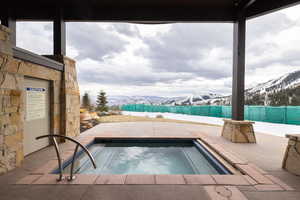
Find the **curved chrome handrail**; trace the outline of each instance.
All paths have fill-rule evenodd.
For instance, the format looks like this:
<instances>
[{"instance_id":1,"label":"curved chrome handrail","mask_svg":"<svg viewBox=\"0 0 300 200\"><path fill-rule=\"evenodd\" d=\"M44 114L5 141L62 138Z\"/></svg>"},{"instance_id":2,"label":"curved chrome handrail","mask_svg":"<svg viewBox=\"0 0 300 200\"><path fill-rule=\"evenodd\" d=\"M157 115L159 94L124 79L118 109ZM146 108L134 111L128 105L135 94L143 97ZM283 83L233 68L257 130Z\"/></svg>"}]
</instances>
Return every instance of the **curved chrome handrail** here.
<instances>
[{"instance_id":1,"label":"curved chrome handrail","mask_svg":"<svg viewBox=\"0 0 300 200\"><path fill-rule=\"evenodd\" d=\"M60 181L64 179L62 166L60 153L59 150L58 144L55 137L57 137L67 139L77 144L74 151L71 165L70 176L68 177L68 181L71 181L75 179L76 178L73 174L74 164L79 146L86 152L90 159L92 163L94 168L96 169L96 166L95 161L93 157L87 148L81 144L81 143L74 139L67 136L52 134L50 135L44 135L37 137L36 136L36 140L48 137L48 138L52 138L55 148L58 159L58 162L60 174L58 179L56 180Z\"/></svg>"}]
</instances>

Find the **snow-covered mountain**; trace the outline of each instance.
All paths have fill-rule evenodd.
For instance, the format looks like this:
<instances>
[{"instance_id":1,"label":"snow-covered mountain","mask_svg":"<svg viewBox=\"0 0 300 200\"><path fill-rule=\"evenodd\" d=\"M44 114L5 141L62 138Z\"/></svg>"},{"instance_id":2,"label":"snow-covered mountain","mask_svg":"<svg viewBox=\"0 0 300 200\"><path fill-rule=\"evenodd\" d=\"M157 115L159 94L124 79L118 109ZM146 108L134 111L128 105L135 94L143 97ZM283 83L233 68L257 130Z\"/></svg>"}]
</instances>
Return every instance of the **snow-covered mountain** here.
<instances>
[{"instance_id":1,"label":"snow-covered mountain","mask_svg":"<svg viewBox=\"0 0 300 200\"><path fill-rule=\"evenodd\" d=\"M263 105L267 106L269 105L273 106L290 105L300 105L299 100L300 102L300 94L299 96L300 88L300 70L296 71L283 75L278 78L272 79L266 82L258 84L256 86L249 88L245 90L245 105ZM214 103L215 99L210 100L209 105L230 105L231 100L231 96L226 97L221 97L217 103L218 104Z\"/></svg>"},{"instance_id":2,"label":"snow-covered mountain","mask_svg":"<svg viewBox=\"0 0 300 200\"><path fill-rule=\"evenodd\" d=\"M162 104L167 105L199 105L205 103L203 102L208 102L208 101L222 96L217 94L211 93L207 94L197 95L192 95L185 97L180 97L170 98L166 101L162 102Z\"/></svg>"},{"instance_id":3,"label":"snow-covered mountain","mask_svg":"<svg viewBox=\"0 0 300 200\"><path fill-rule=\"evenodd\" d=\"M208 93L210 94L196 95L177 97L170 97L150 96L108 96L108 104L111 105L115 105L136 104L143 104L162 105L196 105L201 102L203 101L207 101L210 99L217 98L215 97L220 97L221 95L214 94L212 93Z\"/></svg>"},{"instance_id":4,"label":"snow-covered mountain","mask_svg":"<svg viewBox=\"0 0 300 200\"><path fill-rule=\"evenodd\" d=\"M300 85L300 70L290 73L286 74L276 79L273 79L268 81L264 83L259 84L254 87L250 88L248 88L245 92L250 95L257 94L273 93L276 92L290 88L292 88L296 87Z\"/></svg>"},{"instance_id":5,"label":"snow-covered mountain","mask_svg":"<svg viewBox=\"0 0 300 200\"><path fill-rule=\"evenodd\" d=\"M150 104L157 105L166 100L168 99L164 97L154 96L108 96L108 103L110 106L113 105L117 105L134 104Z\"/></svg>"},{"instance_id":6,"label":"snow-covered mountain","mask_svg":"<svg viewBox=\"0 0 300 200\"><path fill-rule=\"evenodd\" d=\"M294 97L294 103L300 101L300 97L298 94L298 88L300 91L300 70L290 73L286 74L278 78L270 80L264 83L261 83L253 87L249 88L245 90L246 102L247 104L260 105L294 105L290 102L283 102L286 101L292 101ZM209 94L192 95L188 96L174 97L148 96L109 96L108 99L109 105L139 104L166 105L230 105L231 99L231 95L226 96L213 93L207 93ZM281 96L288 96L280 94L285 93L289 90L289 95L286 100ZM279 102L278 98L280 98L280 104L275 102ZM297 92L295 89L297 87Z\"/></svg>"}]
</instances>

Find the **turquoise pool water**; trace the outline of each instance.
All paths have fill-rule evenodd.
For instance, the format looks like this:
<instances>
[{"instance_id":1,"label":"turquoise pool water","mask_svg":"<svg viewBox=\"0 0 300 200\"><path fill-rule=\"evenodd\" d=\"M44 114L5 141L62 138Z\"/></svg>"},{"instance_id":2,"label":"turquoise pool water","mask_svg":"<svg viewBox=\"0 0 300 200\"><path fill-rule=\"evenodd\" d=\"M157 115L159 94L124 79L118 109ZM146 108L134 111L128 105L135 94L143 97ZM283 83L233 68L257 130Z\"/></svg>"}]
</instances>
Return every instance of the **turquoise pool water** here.
<instances>
[{"instance_id":1,"label":"turquoise pool water","mask_svg":"<svg viewBox=\"0 0 300 200\"><path fill-rule=\"evenodd\" d=\"M90 146L89 149L94 157L96 162L97 167L95 170L88 158L85 154L81 154L78 158L75 164L75 173L86 174L219 174L215 167L192 142L141 142L105 142L103 143L96 143ZM64 170L65 173L69 172L70 168L70 163Z\"/></svg>"}]
</instances>

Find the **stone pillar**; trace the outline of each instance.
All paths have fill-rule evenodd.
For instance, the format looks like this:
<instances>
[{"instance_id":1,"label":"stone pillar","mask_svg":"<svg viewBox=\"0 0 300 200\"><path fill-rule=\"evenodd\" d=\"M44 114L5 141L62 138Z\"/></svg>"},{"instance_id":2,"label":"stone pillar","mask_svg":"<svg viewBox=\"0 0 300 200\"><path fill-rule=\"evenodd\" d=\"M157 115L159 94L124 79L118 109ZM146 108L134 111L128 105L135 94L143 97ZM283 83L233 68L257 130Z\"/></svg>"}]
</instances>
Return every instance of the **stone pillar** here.
<instances>
[{"instance_id":1,"label":"stone pillar","mask_svg":"<svg viewBox=\"0 0 300 200\"><path fill-rule=\"evenodd\" d=\"M287 138L289 138L288 146L287 146L283 161L282 166L282 168L296 175L300 176L300 134L295 135L295 134L293 135L286 135Z\"/></svg>"},{"instance_id":2,"label":"stone pillar","mask_svg":"<svg viewBox=\"0 0 300 200\"><path fill-rule=\"evenodd\" d=\"M230 141L234 143L256 143L256 140L254 131L253 126L254 122L248 121L240 121L228 119L223 119L224 123L222 131L222 137L223 137Z\"/></svg>"},{"instance_id":3,"label":"stone pillar","mask_svg":"<svg viewBox=\"0 0 300 200\"><path fill-rule=\"evenodd\" d=\"M16 167L21 165L22 160L24 159L23 150L23 116L24 112L22 100L23 78L17 73L18 66L14 60L12 56L12 44L10 40L10 31L7 27L0 25L0 174L4 173Z\"/></svg>"},{"instance_id":4,"label":"stone pillar","mask_svg":"<svg viewBox=\"0 0 300 200\"><path fill-rule=\"evenodd\" d=\"M80 134L80 95L79 88L77 80L77 75L75 61L69 58L65 57L63 57L64 68L62 94L62 109L63 113L62 120L62 126L64 130L64 135L67 136L72 137L76 136Z\"/></svg>"}]
</instances>

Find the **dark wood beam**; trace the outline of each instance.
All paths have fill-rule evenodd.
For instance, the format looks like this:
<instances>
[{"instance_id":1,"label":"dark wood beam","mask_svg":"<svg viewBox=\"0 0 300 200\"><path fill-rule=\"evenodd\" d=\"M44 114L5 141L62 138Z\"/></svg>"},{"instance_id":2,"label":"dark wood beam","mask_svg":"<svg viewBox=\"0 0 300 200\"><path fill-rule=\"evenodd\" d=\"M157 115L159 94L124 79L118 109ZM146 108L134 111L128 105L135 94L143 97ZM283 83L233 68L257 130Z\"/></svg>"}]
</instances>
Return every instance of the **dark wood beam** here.
<instances>
[{"instance_id":1,"label":"dark wood beam","mask_svg":"<svg viewBox=\"0 0 300 200\"><path fill-rule=\"evenodd\" d=\"M300 4L300 0L272 0L274 1L266 0L257 0L252 6L247 9L246 14L247 18L252 18L261 16L267 14L286 8Z\"/></svg>"},{"instance_id":2,"label":"dark wood beam","mask_svg":"<svg viewBox=\"0 0 300 200\"><path fill-rule=\"evenodd\" d=\"M16 46L16 20L11 17L7 16L1 18L1 25L3 25L7 27L11 30L10 36L10 40L13 46Z\"/></svg>"},{"instance_id":3,"label":"dark wood beam","mask_svg":"<svg viewBox=\"0 0 300 200\"><path fill-rule=\"evenodd\" d=\"M237 21L234 22L233 41L233 62L232 95L232 119L235 120L244 120L244 99L245 77L245 51L246 23L246 19L244 13L245 12L240 11L237 17Z\"/></svg>"},{"instance_id":4,"label":"dark wood beam","mask_svg":"<svg viewBox=\"0 0 300 200\"><path fill-rule=\"evenodd\" d=\"M237 5L239 9L245 9L249 7L257 1L258 0L240 0L238 3L237 1Z\"/></svg>"},{"instance_id":5,"label":"dark wood beam","mask_svg":"<svg viewBox=\"0 0 300 200\"><path fill-rule=\"evenodd\" d=\"M244 6L245 9L249 7L257 1L258 0L248 0Z\"/></svg>"},{"instance_id":6,"label":"dark wood beam","mask_svg":"<svg viewBox=\"0 0 300 200\"><path fill-rule=\"evenodd\" d=\"M53 21L53 33L54 51L54 55L66 55L66 25L62 17L62 13L60 12L58 12Z\"/></svg>"},{"instance_id":7,"label":"dark wood beam","mask_svg":"<svg viewBox=\"0 0 300 200\"><path fill-rule=\"evenodd\" d=\"M114 7L108 6L91 6L82 4L79 6L70 5L61 8L64 10L63 17L64 21L69 22L75 21L90 22L104 21L115 22L134 22L138 21L143 22L151 21L156 22L162 22L164 21L171 22L234 22L235 12L234 6L225 8L221 7L212 8L210 7L199 7L201 8L184 6L178 7L140 7L118 6ZM15 16L17 20L43 20L41 21L53 20L54 12L55 8L32 5L33 6L14 7Z\"/></svg>"}]
</instances>

